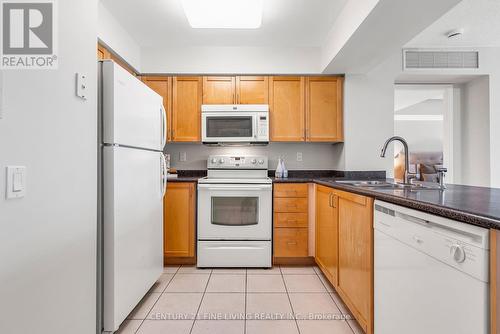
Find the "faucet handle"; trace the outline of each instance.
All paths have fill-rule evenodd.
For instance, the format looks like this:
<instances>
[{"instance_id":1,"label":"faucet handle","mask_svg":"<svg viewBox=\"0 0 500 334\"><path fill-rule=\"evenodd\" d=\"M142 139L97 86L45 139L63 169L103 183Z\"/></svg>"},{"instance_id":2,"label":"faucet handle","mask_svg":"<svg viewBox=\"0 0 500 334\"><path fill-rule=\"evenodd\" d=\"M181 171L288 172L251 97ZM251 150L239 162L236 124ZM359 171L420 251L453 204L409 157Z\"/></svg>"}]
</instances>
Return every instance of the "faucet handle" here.
<instances>
[{"instance_id":1,"label":"faucet handle","mask_svg":"<svg viewBox=\"0 0 500 334\"><path fill-rule=\"evenodd\" d=\"M446 187L444 183L444 181L445 173L449 170L445 167L438 167L440 168L436 168L436 169L438 173L438 180L441 188L443 191Z\"/></svg>"}]
</instances>

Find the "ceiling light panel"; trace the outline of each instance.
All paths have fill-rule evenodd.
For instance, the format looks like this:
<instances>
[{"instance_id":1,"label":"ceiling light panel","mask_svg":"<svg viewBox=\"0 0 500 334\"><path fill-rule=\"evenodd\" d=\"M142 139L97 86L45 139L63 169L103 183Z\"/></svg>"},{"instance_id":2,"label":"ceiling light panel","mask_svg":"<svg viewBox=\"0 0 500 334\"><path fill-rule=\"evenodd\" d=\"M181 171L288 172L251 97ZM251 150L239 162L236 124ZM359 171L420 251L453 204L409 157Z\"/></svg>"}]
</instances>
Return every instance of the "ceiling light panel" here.
<instances>
[{"instance_id":1,"label":"ceiling light panel","mask_svg":"<svg viewBox=\"0 0 500 334\"><path fill-rule=\"evenodd\" d=\"M256 29L260 27L262 23L263 0L181 0L183 8L189 23L194 28L229 29Z\"/></svg>"}]
</instances>

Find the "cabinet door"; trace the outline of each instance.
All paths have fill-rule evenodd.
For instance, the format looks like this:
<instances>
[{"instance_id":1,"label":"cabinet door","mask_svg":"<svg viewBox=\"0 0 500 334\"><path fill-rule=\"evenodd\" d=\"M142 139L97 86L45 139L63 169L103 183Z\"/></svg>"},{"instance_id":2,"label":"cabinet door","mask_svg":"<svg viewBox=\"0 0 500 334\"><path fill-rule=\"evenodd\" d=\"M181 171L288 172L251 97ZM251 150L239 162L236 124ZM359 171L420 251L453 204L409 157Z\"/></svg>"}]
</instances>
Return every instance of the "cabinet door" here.
<instances>
[{"instance_id":1,"label":"cabinet door","mask_svg":"<svg viewBox=\"0 0 500 334\"><path fill-rule=\"evenodd\" d=\"M164 200L164 253L165 257L193 257L195 246L195 213L196 209L195 194L195 183L174 182L170 182L167 187L167 191Z\"/></svg>"},{"instance_id":2,"label":"cabinet door","mask_svg":"<svg viewBox=\"0 0 500 334\"><path fill-rule=\"evenodd\" d=\"M306 80L306 87L307 141L324 142L337 142L343 140L342 99L342 85L343 79L340 77L308 77Z\"/></svg>"},{"instance_id":3,"label":"cabinet door","mask_svg":"<svg viewBox=\"0 0 500 334\"><path fill-rule=\"evenodd\" d=\"M172 141L183 142L195 142L201 140L201 112L202 90L202 77L173 77L172 108Z\"/></svg>"},{"instance_id":4,"label":"cabinet door","mask_svg":"<svg viewBox=\"0 0 500 334\"><path fill-rule=\"evenodd\" d=\"M275 76L270 78L269 89L270 121L270 140L285 142L289 141L293 142L305 140L305 81L304 77L277 77Z\"/></svg>"},{"instance_id":5,"label":"cabinet door","mask_svg":"<svg viewBox=\"0 0 500 334\"><path fill-rule=\"evenodd\" d=\"M236 103L235 94L235 77L231 76L207 76L203 78L203 104L232 104Z\"/></svg>"},{"instance_id":6,"label":"cabinet door","mask_svg":"<svg viewBox=\"0 0 500 334\"><path fill-rule=\"evenodd\" d=\"M332 188L318 185L316 189L316 250L315 252L316 262L332 285L337 287L338 269L338 222L337 197L334 193Z\"/></svg>"},{"instance_id":7,"label":"cabinet door","mask_svg":"<svg viewBox=\"0 0 500 334\"><path fill-rule=\"evenodd\" d=\"M143 76L141 79L146 85L152 89L157 93L162 96L163 100L163 104L165 109L167 122L167 141L171 142L172 138L171 134L172 124L172 115L171 111L172 95L172 77L156 76Z\"/></svg>"},{"instance_id":8,"label":"cabinet door","mask_svg":"<svg viewBox=\"0 0 500 334\"><path fill-rule=\"evenodd\" d=\"M339 260L338 291L342 298L367 334L373 332L373 213L373 199L351 193L341 192L338 191L339 241Z\"/></svg>"},{"instance_id":9,"label":"cabinet door","mask_svg":"<svg viewBox=\"0 0 500 334\"><path fill-rule=\"evenodd\" d=\"M268 104L269 99L268 97L269 93L268 76L237 76L236 79L236 100L238 104Z\"/></svg>"}]
</instances>

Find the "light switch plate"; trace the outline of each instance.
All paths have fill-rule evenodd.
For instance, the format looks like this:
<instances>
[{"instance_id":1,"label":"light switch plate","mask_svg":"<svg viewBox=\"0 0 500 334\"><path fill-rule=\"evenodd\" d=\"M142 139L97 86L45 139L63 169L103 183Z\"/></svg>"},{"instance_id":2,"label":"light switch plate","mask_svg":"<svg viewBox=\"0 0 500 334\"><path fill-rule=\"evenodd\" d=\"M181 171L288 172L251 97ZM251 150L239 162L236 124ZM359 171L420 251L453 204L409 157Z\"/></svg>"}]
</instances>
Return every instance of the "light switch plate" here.
<instances>
[{"instance_id":1,"label":"light switch plate","mask_svg":"<svg viewBox=\"0 0 500 334\"><path fill-rule=\"evenodd\" d=\"M25 196L26 192L26 166L7 166L7 179L6 186L7 184L6 195L7 199L21 198Z\"/></svg>"},{"instance_id":2,"label":"light switch plate","mask_svg":"<svg viewBox=\"0 0 500 334\"><path fill-rule=\"evenodd\" d=\"M87 98L87 89L88 91L87 82L87 76L84 74L77 73L76 76L76 95L84 100L88 99Z\"/></svg>"}]
</instances>

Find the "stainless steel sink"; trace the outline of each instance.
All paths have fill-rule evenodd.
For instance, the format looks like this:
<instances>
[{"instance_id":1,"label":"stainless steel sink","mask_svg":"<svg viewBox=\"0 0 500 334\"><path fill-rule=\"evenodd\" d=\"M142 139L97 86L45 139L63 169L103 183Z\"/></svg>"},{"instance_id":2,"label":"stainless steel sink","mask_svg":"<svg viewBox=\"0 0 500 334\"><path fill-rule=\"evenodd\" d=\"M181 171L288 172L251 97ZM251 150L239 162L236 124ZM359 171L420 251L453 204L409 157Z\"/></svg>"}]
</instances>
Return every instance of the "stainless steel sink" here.
<instances>
[{"instance_id":1,"label":"stainless steel sink","mask_svg":"<svg viewBox=\"0 0 500 334\"><path fill-rule=\"evenodd\" d=\"M432 184L417 182L419 183L412 183L408 184L393 182L384 181L376 180L348 180L350 181L344 180L337 181L337 183L349 185L357 187L372 188L397 189L420 190L441 190L438 184Z\"/></svg>"}]
</instances>

